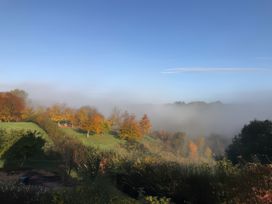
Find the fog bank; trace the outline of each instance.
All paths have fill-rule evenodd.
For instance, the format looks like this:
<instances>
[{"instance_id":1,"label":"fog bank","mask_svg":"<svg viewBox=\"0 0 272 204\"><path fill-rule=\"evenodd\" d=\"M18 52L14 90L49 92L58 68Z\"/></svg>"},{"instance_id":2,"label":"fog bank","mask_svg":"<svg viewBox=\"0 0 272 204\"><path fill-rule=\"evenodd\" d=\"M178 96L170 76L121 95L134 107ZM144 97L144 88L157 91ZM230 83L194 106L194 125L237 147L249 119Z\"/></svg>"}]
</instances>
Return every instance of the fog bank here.
<instances>
[{"instance_id":1,"label":"fog bank","mask_svg":"<svg viewBox=\"0 0 272 204\"><path fill-rule=\"evenodd\" d=\"M232 137L240 131L243 126L250 121L256 119L261 120L272 119L271 92L263 92L261 97L253 96L249 94L245 95L245 100L241 97L237 98L236 103L206 103L202 102L169 104L160 103L154 99L154 102L147 104L140 103L141 99L137 99L137 96L131 97L125 93L117 93L101 94L86 90L70 90L68 91L57 86L41 84L34 85L25 83L26 84L8 85L0 85L0 91L8 91L16 88L23 89L29 93L32 104L37 105L49 106L55 103L63 103L76 108L85 105L89 105L95 107L106 116L109 116L115 106L122 111L126 110L135 114L139 119L145 112L149 116L153 125L153 130L161 130L186 132L190 136L208 136L212 134L218 134L227 137Z\"/></svg>"}]
</instances>

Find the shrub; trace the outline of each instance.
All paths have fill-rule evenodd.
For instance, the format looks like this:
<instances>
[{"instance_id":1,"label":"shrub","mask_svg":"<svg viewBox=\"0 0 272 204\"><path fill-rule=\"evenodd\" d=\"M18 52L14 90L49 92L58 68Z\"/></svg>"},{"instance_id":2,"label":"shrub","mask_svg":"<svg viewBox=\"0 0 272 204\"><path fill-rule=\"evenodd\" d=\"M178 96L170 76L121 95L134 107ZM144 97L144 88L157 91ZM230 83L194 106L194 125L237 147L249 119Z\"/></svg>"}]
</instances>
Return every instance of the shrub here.
<instances>
[{"instance_id":1,"label":"shrub","mask_svg":"<svg viewBox=\"0 0 272 204\"><path fill-rule=\"evenodd\" d=\"M34 204L45 204L50 203L51 199L52 199L51 194L48 190L42 187L32 186L28 186L13 184L4 184L0 183L0 199L1 203L7 203Z\"/></svg>"}]
</instances>

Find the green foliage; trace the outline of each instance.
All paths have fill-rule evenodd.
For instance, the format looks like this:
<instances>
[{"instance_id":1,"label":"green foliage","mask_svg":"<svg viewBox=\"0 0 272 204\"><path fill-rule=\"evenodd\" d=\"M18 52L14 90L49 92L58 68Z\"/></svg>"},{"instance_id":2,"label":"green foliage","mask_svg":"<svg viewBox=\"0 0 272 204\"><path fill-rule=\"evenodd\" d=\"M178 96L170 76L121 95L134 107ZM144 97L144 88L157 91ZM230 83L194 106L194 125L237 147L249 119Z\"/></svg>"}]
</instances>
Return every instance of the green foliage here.
<instances>
[{"instance_id":1,"label":"green foliage","mask_svg":"<svg viewBox=\"0 0 272 204\"><path fill-rule=\"evenodd\" d=\"M4 130L6 132L5 135L7 136L5 140L10 142L17 138L17 134L19 138L21 134L22 136L22 132L29 132L27 131L33 132L37 132L46 142L46 148L50 148L51 145L52 147L52 142L45 131L37 125L35 123L29 122L1 122L0 125L0 129ZM1 138L1 134L0 132L0 136Z\"/></svg>"},{"instance_id":2,"label":"green foliage","mask_svg":"<svg viewBox=\"0 0 272 204\"><path fill-rule=\"evenodd\" d=\"M52 140L48 137L47 133L34 123L28 122L13 122L5 123L1 122L0 125L0 141L1 139L0 150L1 166L10 169L16 169L22 167L38 168L51 169L55 169L59 162L59 158L53 151L53 144Z\"/></svg>"},{"instance_id":3,"label":"green foliage","mask_svg":"<svg viewBox=\"0 0 272 204\"><path fill-rule=\"evenodd\" d=\"M84 144L85 146L90 147L99 148L105 150L113 150L117 148L119 144L121 144L125 142L121 140L110 134L94 134L87 138L86 135L87 134L81 133L71 128L63 128L62 131L66 134L78 140Z\"/></svg>"},{"instance_id":4,"label":"green foliage","mask_svg":"<svg viewBox=\"0 0 272 204\"><path fill-rule=\"evenodd\" d=\"M38 133L34 132L27 132L15 143L2 155L2 158L5 159L5 163L4 167L7 168L10 166L9 163L11 161L15 161L22 166L28 159L33 158L40 159L44 159L45 157L43 147L45 143L45 141L40 137L39 137Z\"/></svg>"},{"instance_id":5,"label":"green foliage","mask_svg":"<svg viewBox=\"0 0 272 204\"><path fill-rule=\"evenodd\" d=\"M5 141L0 153L1 157L4 161L3 166L6 169L14 169L25 167L29 167L29 165L33 167L38 165L43 166L45 162L52 161L54 162L57 159L55 155L48 151L45 146L46 142L40 135L39 132L33 131L34 132L29 131L25 132L26 131L16 131L18 130L8 132L2 130L0 132Z\"/></svg>"},{"instance_id":6,"label":"green foliage","mask_svg":"<svg viewBox=\"0 0 272 204\"><path fill-rule=\"evenodd\" d=\"M256 203L264 204L265 203L271 203L272 199L272 166L267 165L255 164L248 164L239 168L237 167L233 167L230 163L226 164L222 167L222 164L219 164L220 168L220 172L217 176L217 180L212 184L215 188L214 195L220 203ZM222 170L225 171L222 175Z\"/></svg>"},{"instance_id":7,"label":"green foliage","mask_svg":"<svg viewBox=\"0 0 272 204\"><path fill-rule=\"evenodd\" d=\"M101 135L93 135L88 138L71 129L61 129L44 115L35 119L36 123L43 128L54 145L54 150L61 155L65 173L68 177L72 169L77 175L78 185L68 188L63 188L57 191L40 193L32 191L34 198L42 202L45 194L48 203L137 203L136 198L139 202L164 204L172 202L177 203L258 203L269 203L268 199L272 194L272 166L256 164L234 165L228 160L221 160L217 162L203 163L198 162L185 163L165 160L160 153L156 153L146 144L157 146L162 145L163 140L152 137L146 137L140 141L125 141L115 144L114 148L96 148L90 143L109 141ZM2 154L9 158L18 158L22 161L30 159L31 155L42 155L43 145L46 141L40 136L32 132L32 136L22 135L26 132L0 129L0 142ZM173 140L166 139L167 148L171 148L176 155L185 155L183 150L187 151L187 143L190 139L181 133L173 135ZM205 141L201 139L194 141L198 148L198 155L204 154ZM15 190L11 194L7 193L6 196L21 199L23 202L32 198L26 192L25 198L21 198ZM131 197L126 196L115 188L115 186L120 190ZM8 149L15 149L9 153ZM36 197L37 193L41 197Z\"/></svg>"},{"instance_id":8,"label":"green foliage","mask_svg":"<svg viewBox=\"0 0 272 204\"><path fill-rule=\"evenodd\" d=\"M0 183L0 199L1 203L7 203L34 204L47 204L51 202L52 197L49 191L43 187L31 186L17 185L19 184Z\"/></svg>"},{"instance_id":9,"label":"green foliage","mask_svg":"<svg viewBox=\"0 0 272 204\"><path fill-rule=\"evenodd\" d=\"M107 204L137 204L136 200L135 200L124 195L117 191L113 188L110 186L105 185L105 183L101 182L103 183L95 183L94 185L90 186L79 186L75 188L65 189L61 190L57 192L53 193L53 199L52 203L57 204L63 203L64 204L68 203L71 204Z\"/></svg>"},{"instance_id":10,"label":"green foliage","mask_svg":"<svg viewBox=\"0 0 272 204\"><path fill-rule=\"evenodd\" d=\"M137 201L124 195L115 189L111 186L106 186L105 183L98 183L91 186L81 186L70 188L65 188L58 190L54 191L50 191L46 188L34 186L27 186L15 184L0 184L0 197L1 203L9 203L32 204L80 204L106 204L134 204L138 203Z\"/></svg>"},{"instance_id":11,"label":"green foliage","mask_svg":"<svg viewBox=\"0 0 272 204\"><path fill-rule=\"evenodd\" d=\"M228 148L226 152L229 159L235 163L246 161L249 161L265 163L271 163L272 159L272 122L267 120L263 121L259 121L255 120L255 121L250 122L250 124L244 126L240 134L234 138L232 144Z\"/></svg>"},{"instance_id":12,"label":"green foliage","mask_svg":"<svg viewBox=\"0 0 272 204\"><path fill-rule=\"evenodd\" d=\"M196 203L200 202L204 203L213 202L212 187L210 183L213 179L213 168L207 165L182 165L174 162L158 161L149 162L147 161L141 161L135 162L127 161L122 164L122 168L117 175L117 184L120 189L135 198L139 196L139 189L143 189L146 195L171 198L175 203L182 203L185 201Z\"/></svg>"},{"instance_id":13,"label":"green foliage","mask_svg":"<svg viewBox=\"0 0 272 204\"><path fill-rule=\"evenodd\" d=\"M148 204L170 204L170 201L171 199L165 197L159 198L156 196L146 196L145 199L145 203Z\"/></svg>"},{"instance_id":14,"label":"green foliage","mask_svg":"<svg viewBox=\"0 0 272 204\"><path fill-rule=\"evenodd\" d=\"M191 161L192 159L195 161L203 161L208 162L213 160L213 153L206 140L204 137L197 137L193 139L189 137L184 133L182 132L178 132L174 133L163 131L154 131L151 136L156 139L160 141L159 144L157 141L156 147L160 147L160 151L157 151L159 155L163 157L168 160L175 161L183 161L187 160ZM152 144L148 146L152 147ZM164 152L167 154L162 154Z\"/></svg>"}]
</instances>

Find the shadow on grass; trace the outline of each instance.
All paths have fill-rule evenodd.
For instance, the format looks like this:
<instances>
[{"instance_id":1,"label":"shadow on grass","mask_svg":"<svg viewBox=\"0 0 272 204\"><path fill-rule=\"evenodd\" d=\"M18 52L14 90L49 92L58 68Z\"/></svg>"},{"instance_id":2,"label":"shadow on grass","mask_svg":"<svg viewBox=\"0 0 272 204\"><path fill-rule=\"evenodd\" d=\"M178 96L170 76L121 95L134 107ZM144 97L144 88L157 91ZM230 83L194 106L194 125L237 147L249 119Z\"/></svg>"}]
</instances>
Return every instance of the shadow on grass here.
<instances>
[{"instance_id":1,"label":"shadow on grass","mask_svg":"<svg viewBox=\"0 0 272 204\"><path fill-rule=\"evenodd\" d=\"M57 155L52 153L50 154L46 154L44 150L44 146L46 142L43 138L39 136L38 132L33 131L35 132L29 132L23 133L24 135L17 141L6 151L2 157L4 161L3 168L6 170L18 169L27 168L45 168L52 167L58 165L59 161L59 159Z\"/></svg>"}]
</instances>

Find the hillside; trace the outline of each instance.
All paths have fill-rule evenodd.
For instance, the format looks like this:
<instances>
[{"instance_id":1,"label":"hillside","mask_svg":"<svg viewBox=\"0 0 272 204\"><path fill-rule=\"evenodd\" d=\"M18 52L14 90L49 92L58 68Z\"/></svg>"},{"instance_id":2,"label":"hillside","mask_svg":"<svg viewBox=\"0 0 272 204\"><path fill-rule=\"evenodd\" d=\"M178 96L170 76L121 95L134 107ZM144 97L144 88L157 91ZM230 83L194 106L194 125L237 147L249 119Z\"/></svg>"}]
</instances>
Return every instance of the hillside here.
<instances>
[{"instance_id":1,"label":"hillside","mask_svg":"<svg viewBox=\"0 0 272 204\"><path fill-rule=\"evenodd\" d=\"M34 167L43 168L55 168L56 162L51 159L46 158L44 153L51 148L53 144L52 140L48 137L47 133L37 125L31 122L0 122L0 130L6 132L5 134L0 134L1 145L0 154L0 168L2 168L7 161L3 157L7 154L23 154L23 151L27 148L33 148L33 152L32 158L28 162L24 164L24 167L30 168ZM9 160L9 165L16 167L23 164L19 164L19 161ZM34 135L39 137L33 141L28 138L32 136L27 133L30 132L35 132L39 133ZM40 147L40 149L34 149Z\"/></svg>"},{"instance_id":2,"label":"hillside","mask_svg":"<svg viewBox=\"0 0 272 204\"><path fill-rule=\"evenodd\" d=\"M41 133L41 136L46 137L44 138L48 137L46 132L37 125L35 123L29 122L0 122L0 129L4 129L8 131L15 130L33 131L37 131Z\"/></svg>"},{"instance_id":3,"label":"hillside","mask_svg":"<svg viewBox=\"0 0 272 204\"><path fill-rule=\"evenodd\" d=\"M89 146L96 147L107 150L111 150L115 148L118 144L120 144L124 143L124 140L121 140L117 138L113 135L109 134L97 134L91 135L87 138L86 134L85 133L81 133L76 131L71 128L62 128L63 132L81 141L84 145Z\"/></svg>"}]
</instances>

